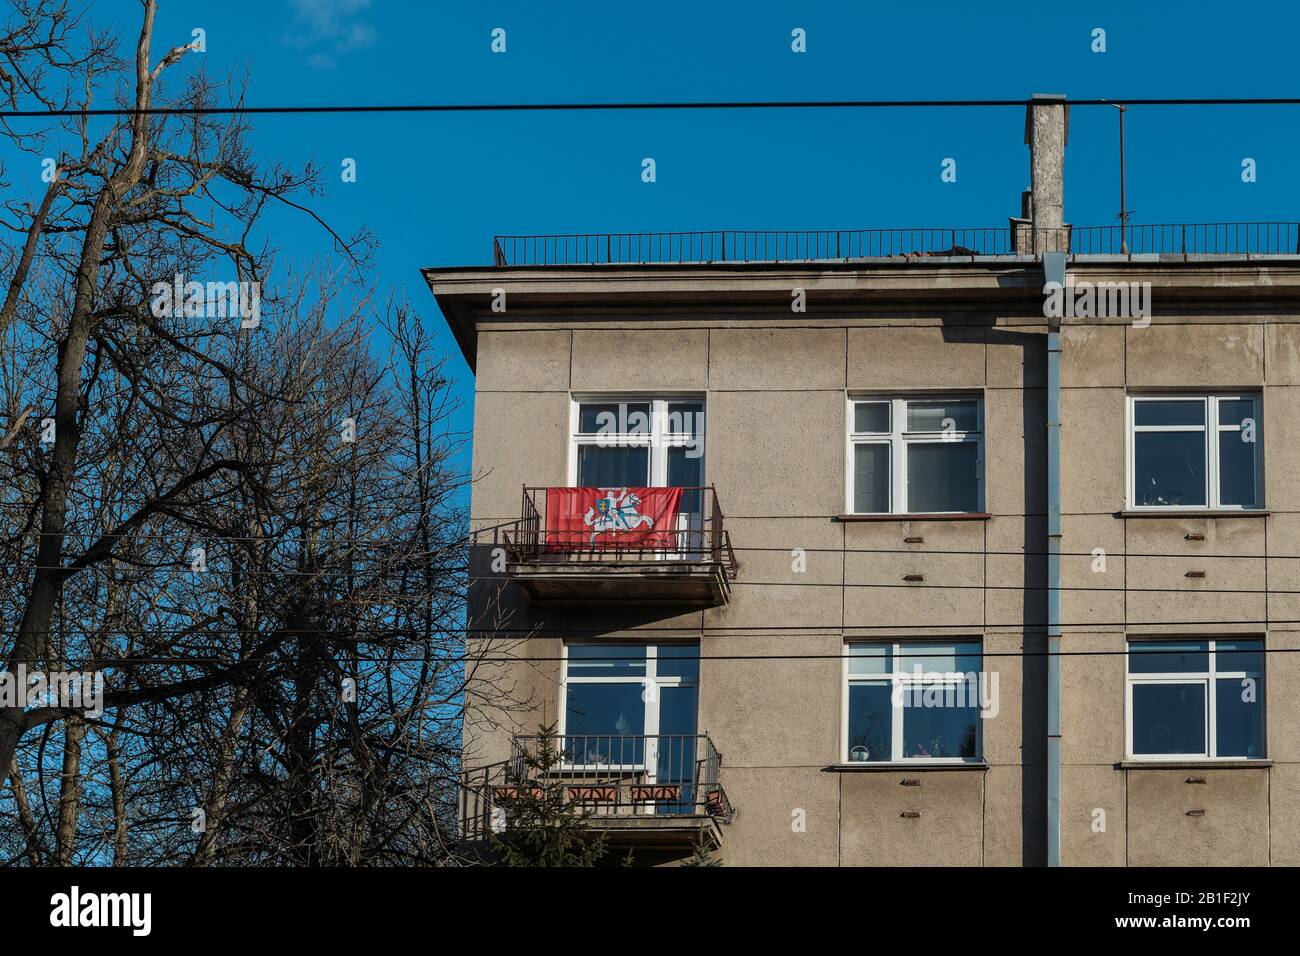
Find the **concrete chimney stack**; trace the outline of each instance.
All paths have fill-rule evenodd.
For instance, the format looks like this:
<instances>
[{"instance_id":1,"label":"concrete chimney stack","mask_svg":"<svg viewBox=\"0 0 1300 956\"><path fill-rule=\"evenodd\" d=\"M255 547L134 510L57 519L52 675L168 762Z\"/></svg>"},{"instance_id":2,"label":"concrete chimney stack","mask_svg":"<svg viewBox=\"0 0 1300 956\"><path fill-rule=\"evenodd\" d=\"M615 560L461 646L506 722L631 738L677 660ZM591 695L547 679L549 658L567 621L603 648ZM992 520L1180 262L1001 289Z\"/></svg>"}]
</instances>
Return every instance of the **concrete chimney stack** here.
<instances>
[{"instance_id":1,"label":"concrete chimney stack","mask_svg":"<svg viewBox=\"0 0 1300 956\"><path fill-rule=\"evenodd\" d=\"M1016 251L1040 255L1044 252L1068 251L1068 228L1064 220L1064 156L1068 138L1069 107L1064 95L1035 93L1026 108L1025 142L1030 148L1031 187L1022 197L1021 217L1011 219Z\"/></svg>"}]
</instances>

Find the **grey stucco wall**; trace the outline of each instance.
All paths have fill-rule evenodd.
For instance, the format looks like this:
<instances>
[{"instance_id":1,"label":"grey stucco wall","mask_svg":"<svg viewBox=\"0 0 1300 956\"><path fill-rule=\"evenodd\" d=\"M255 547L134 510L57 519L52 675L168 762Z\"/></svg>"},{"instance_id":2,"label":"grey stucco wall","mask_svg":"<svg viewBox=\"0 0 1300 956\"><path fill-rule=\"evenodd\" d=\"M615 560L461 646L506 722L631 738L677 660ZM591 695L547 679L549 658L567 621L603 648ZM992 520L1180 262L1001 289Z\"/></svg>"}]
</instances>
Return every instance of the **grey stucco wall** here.
<instances>
[{"instance_id":1,"label":"grey stucco wall","mask_svg":"<svg viewBox=\"0 0 1300 956\"><path fill-rule=\"evenodd\" d=\"M1044 589L1045 502L1045 327L1009 311L947 312L941 307L818 317L723 313L482 319L478 336L473 516L478 527L517 519L521 486L567 484L569 401L574 393L697 392L707 396L707 478L716 488L743 565L728 606L704 611L540 612L488 587L478 598L488 620L508 606L513 627L596 627L611 639L699 639L704 657L744 654L772 660L703 662L699 722L724 755L723 780L738 816L724 831L723 859L730 864L853 865L1034 865L1044 861L1045 733ZM1246 768L1135 768L1125 765L1125 641L1148 634L1262 636L1271 650L1300 649L1300 327L1295 310L1248 302L1202 310L1172 296L1147 329L1121 322L1069 321L1062 332L1062 650L1107 652L1062 660L1061 845L1065 865L1300 864L1300 743L1292 699L1300 656L1281 652L1267 657L1268 764ZM849 637L979 636L1000 683L1000 713L984 724L985 771L852 772L831 769L839 758L842 678L835 659L778 660L782 654L838 654ZM979 392L984 398L986 521L844 521L844 395L857 390ZM1266 516L1125 516L1125 397L1131 390L1255 388L1263 393ZM474 708L465 735L471 753L501 760L512 733L555 718L558 690L557 637L520 642L516 653L539 660L505 667L519 706ZM904 572L924 574L928 587L895 587ZM807 550L806 572L791 570L792 548ZM1099 547L1108 554L1105 571L1096 571L1090 554Z\"/></svg>"}]
</instances>

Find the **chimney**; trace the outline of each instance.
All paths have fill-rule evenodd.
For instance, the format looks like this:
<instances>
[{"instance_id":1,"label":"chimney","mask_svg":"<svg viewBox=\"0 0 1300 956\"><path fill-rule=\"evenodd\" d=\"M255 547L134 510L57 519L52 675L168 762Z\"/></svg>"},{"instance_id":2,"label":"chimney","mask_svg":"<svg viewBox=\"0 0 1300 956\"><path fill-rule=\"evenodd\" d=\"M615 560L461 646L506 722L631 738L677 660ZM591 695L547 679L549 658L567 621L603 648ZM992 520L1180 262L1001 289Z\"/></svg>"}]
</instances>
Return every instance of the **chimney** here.
<instances>
[{"instance_id":1,"label":"chimney","mask_svg":"<svg viewBox=\"0 0 1300 956\"><path fill-rule=\"evenodd\" d=\"M1022 194L1021 217L1011 219L1015 251L1040 255L1045 252L1068 251L1068 227L1064 221L1064 154L1068 139L1069 109L1064 95L1035 93L1026 107L1025 142L1030 148L1031 188Z\"/></svg>"}]
</instances>

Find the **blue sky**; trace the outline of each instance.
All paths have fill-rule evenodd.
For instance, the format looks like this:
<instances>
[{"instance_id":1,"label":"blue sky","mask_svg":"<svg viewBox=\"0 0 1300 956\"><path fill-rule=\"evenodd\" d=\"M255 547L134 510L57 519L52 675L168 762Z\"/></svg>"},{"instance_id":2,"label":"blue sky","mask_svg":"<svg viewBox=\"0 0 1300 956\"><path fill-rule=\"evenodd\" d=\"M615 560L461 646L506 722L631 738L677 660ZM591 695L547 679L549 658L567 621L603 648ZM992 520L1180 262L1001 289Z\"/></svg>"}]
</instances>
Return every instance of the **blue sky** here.
<instances>
[{"instance_id":1,"label":"blue sky","mask_svg":"<svg viewBox=\"0 0 1300 956\"><path fill-rule=\"evenodd\" d=\"M1299 5L1291 2L1040 4L805 2L397 2L393 0L163 0L155 53L205 28L208 53L189 57L181 70L247 71L250 104L780 99L1022 98L1038 90L1075 97L1295 96ZM417 272L421 266L489 264L492 234L759 228L794 229L1005 225L1029 179L1021 109L623 112L260 116L252 142L260 156L298 164L312 158L334 173L317 207L342 232L366 224L381 241L372 278L382 293L403 288L445 345L461 396L472 395L472 379ZM1300 214L1300 107L1144 107L1128 112L1128 205L1137 223L1296 219ZM1115 112L1094 107L1072 111L1065 215L1077 225L1113 224L1118 207ZM318 229L303 218L277 218L275 241L286 257L307 261L329 251ZM98 0L94 18L118 29L127 50L139 17L135 0ZM9 168L12 189L38 191L39 168ZM344 156L357 160L358 182L344 185L336 172ZM789 37L794 27L806 29L808 52L793 54ZM1241 182L1242 158L1257 159L1258 182ZM491 30L507 30L507 53L490 52ZM957 182L940 182L940 162L957 159ZM641 160L656 159L657 183L641 182ZM1107 52L1091 52L1091 31L1106 29Z\"/></svg>"}]
</instances>

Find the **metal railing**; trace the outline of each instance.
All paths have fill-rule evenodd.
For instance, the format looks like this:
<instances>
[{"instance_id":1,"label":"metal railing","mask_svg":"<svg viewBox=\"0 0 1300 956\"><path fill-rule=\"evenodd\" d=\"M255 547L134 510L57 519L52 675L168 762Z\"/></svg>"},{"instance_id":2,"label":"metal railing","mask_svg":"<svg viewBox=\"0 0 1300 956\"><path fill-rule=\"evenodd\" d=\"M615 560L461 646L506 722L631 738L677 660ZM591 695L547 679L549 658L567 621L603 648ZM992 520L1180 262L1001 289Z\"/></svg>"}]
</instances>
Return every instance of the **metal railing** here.
<instances>
[{"instance_id":1,"label":"metal railing","mask_svg":"<svg viewBox=\"0 0 1300 956\"><path fill-rule=\"evenodd\" d=\"M1073 227L1069 251L1073 254L1216 255L1300 255L1300 222L1229 222L1222 223L1126 225Z\"/></svg>"},{"instance_id":2,"label":"metal railing","mask_svg":"<svg viewBox=\"0 0 1300 956\"><path fill-rule=\"evenodd\" d=\"M510 557L517 561L566 563L589 562L626 564L641 562L712 562L720 565L729 580L735 580L738 564L714 486L683 487L676 525L670 528L619 535L593 535L585 531L558 530L547 526L549 488L525 486L522 492L521 518L511 524L486 530L503 543Z\"/></svg>"},{"instance_id":3,"label":"metal railing","mask_svg":"<svg viewBox=\"0 0 1300 956\"><path fill-rule=\"evenodd\" d=\"M1004 227L871 229L863 230L723 230L684 232L606 233L493 237L493 253L495 266L827 261L908 257L971 257L1031 254L1036 250L1061 250L1076 254L1300 255L1300 222L1230 222L1222 223L1087 226L1036 229L1028 224Z\"/></svg>"},{"instance_id":4,"label":"metal railing","mask_svg":"<svg viewBox=\"0 0 1300 956\"><path fill-rule=\"evenodd\" d=\"M742 230L531 236L499 236L494 238L494 261L496 265L535 265L680 263L767 261L809 261L919 255L1011 255L1012 232L1007 228L916 228L910 229L779 231Z\"/></svg>"},{"instance_id":5,"label":"metal railing","mask_svg":"<svg viewBox=\"0 0 1300 956\"><path fill-rule=\"evenodd\" d=\"M584 816L705 816L729 823L733 811L720 781L721 756L706 734L683 735L520 735L513 737L511 757L500 780L488 783L490 805L509 811L513 802L551 797L578 807ZM544 746L552 749L553 759L544 766L537 765Z\"/></svg>"}]
</instances>

